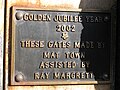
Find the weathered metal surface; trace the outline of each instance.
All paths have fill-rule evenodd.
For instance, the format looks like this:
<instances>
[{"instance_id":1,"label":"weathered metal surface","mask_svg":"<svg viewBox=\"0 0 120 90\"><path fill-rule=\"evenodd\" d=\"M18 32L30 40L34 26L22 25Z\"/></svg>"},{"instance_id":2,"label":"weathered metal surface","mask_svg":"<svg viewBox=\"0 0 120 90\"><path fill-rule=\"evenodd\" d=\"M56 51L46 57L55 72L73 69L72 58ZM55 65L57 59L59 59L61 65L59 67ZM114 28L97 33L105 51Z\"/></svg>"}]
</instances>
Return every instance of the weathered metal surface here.
<instances>
[{"instance_id":1,"label":"weathered metal surface","mask_svg":"<svg viewBox=\"0 0 120 90\"><path fill-rule=\"evenodd\" d=\"M14 85L37 85L44 84L42 85L49 84L95 84L101 81L104 82L109 82L110 80L110 55L111 29L110 25L111 27L110 13L92 12L88 12L72 11L66 11L44 10L40 10L20 9L17 9L13 10L12 26L13 26L12 30L11 61L11 84Z\"/></svg>"}]
</instances>

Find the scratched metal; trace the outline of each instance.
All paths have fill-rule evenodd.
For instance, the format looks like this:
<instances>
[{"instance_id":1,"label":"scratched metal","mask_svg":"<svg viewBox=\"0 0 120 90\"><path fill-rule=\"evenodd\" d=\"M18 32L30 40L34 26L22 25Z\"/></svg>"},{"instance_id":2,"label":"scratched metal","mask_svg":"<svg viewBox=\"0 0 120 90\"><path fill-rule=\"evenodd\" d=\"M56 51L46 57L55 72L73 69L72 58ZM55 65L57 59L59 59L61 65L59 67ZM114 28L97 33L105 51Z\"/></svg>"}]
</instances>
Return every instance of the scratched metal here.
<instances>
[{"instance_id":1,"label":"scratched metal","mask_svg":"<svg viewBox=\"0 0 120 90\"><path fill-rule=\"evenodd\" d=\"M15 28L14 33L16 34L11 38L15 37L14 52L14 63L12 63L13 67L12 69L13 71L11 75L12 75L13 82L17 82L15 79L16 75L21 74L22 74L24 78L22 82L35 82L60 81L69 81L73 82L78 81L76 82L91 81L109 81L110 79L110 53L111 45L110 47L111 39L111 26L110 13L98 12L92 12L64 11L58 11L36 10L38 11L32 10L23 10L17 9L13 15L14 20L14 24L13 24ZM68 48L48 48L46 44L50 41L63 41L70 42L72 47L73 46L74 41L75 42L86 42L86 41L90 42L90 41L94 42L94 48L76 48L78 49L72 48L74 47ZM55 72L92 72L94 77L93 78L83 79L63 79L57 78L59 79L53 79L53 73ZM51 20L50 22L42 21L27 21L23 20L23 16L21 20L16 19L15 13L19 13L26 14L24 13L35 14L42 14L51 15ZM43 62L41 61L45 62L49 61L50 62L60 62L60 61L64 62L75 61L77 67L73 68L57 68L39 69L40 62ZM73 22L54 22L53 19L56 15L61 15L82 16L82 22L77 23ZM62 32L57 32L56 30L56 26L59 25L75 25L75 32L68 32L68 37L65 41L61 38ZM30 40L43 41L45 42L44 47L45 48L22 48L20 42L21 41L25 40L24 41ZM70 59L71 58L66 59L64 55L65 52L85 52L85 58L81 59L80 58L76 58ZM57 59L46 59L42 58L43 52L59 52L59 58ZM49 72L49 78L47 79L34 79L34 73L38 73L36 72L43 73ZM102 21L98 23L94 22L87 22L86 20L86 16L93 16L102 17ZM80 63L84 61L86 61L90 62L90 63L89 67L82 68L80 67ZM104 48L98 48L97 43L98 42L104 42Z\"/></svg>"}]
</instances>

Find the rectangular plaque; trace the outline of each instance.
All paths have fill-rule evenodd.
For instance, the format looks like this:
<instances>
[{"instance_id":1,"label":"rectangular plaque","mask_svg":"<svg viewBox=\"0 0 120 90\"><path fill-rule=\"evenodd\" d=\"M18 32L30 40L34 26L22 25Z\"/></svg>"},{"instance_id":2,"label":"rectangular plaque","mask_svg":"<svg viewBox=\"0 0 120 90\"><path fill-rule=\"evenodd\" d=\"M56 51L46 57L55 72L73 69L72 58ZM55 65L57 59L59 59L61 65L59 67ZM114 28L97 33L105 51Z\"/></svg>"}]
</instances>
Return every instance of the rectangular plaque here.
<instances>
[{"instance_id":1,"label":"rectangular plaque","mask_svg":"<svg viewBox=\"0 0 120 90\"><path fill-rule=\"evenodd\" d=\"M11 33L12 37L11 52L11 85L44 85L67 84L91 84L106 83L110 83L111 75L111 71L110 66L111 68L111 52L111 18L110 13L104 12L80 12L80 10L45 10L18 8L13 8L12 19L12 28Z\"/></svg>"}]
</instances>

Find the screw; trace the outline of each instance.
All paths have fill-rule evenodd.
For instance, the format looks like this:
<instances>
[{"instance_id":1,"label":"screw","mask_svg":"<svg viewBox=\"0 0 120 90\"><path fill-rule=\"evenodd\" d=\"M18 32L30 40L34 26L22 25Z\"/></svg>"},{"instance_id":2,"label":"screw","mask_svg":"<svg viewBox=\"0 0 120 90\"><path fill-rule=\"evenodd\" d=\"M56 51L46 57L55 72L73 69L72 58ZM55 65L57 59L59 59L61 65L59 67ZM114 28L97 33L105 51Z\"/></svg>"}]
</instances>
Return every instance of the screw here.
<instances>
[{"instance_id":1,"label":"screw","mask_svg":"<svg viewBox=\"0 0 120 90\"><path fill-rule=\"evenodd\" d=\"M103 79L106 80L108 79L108 74L103 74Z\"/></svg>"},{"instance_id":2,"label":"screw","mask_svg":"<svg viewBox=\"0 0 120 90\"><path fill-rule=\"evenodd\" d=\"M105 23L106 22L109 21L109 17L107 16L105 17L104 18Z\"/></svg>"},{"instance_id":3,"label":"screw","mask_svg":"<svg viewBox=\"0 0 120 90\"><path fill-rule=\"evenodd\" d=\"M21 20L23 18L23 14L21 12L17 12L16 15L15 15L17 20Z\"/></svg>"},{"instance_id":4,"label":"screw","mask_svg":"<svg viewBox=\"0 0 120 90\"><path fill-rule=\"evenodd\" d=\"M18 82L20 82L24 80L24 76L21 74L17 74L15 77L15 81Z\"/></svg>"}]
</instances>

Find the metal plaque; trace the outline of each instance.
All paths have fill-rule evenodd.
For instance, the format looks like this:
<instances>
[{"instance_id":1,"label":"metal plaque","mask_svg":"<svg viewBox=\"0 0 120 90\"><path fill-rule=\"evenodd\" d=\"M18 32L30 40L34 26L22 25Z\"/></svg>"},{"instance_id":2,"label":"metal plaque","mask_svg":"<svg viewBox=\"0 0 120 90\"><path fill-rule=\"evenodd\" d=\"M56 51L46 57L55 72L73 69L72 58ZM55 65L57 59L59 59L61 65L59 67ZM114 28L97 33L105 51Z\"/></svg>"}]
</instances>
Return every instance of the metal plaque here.
<instances>
[{"instance_id":1,"label":"metal plaque","mask_svg":"<svg viewBox=\"0 0 120 90\"><path fill-rule=\"evenodd\" d=\"M13 8L12 17L12 30L10 31L12 36L11 53L11 85L44 85L67 84L91 84L106 83L110 83L111 73L110 66L111 66L110 62L111 42L111 18L110 13L104 12L80 12L80 10L46 10L18 8Z\"/></svg>"}]
</instances>

